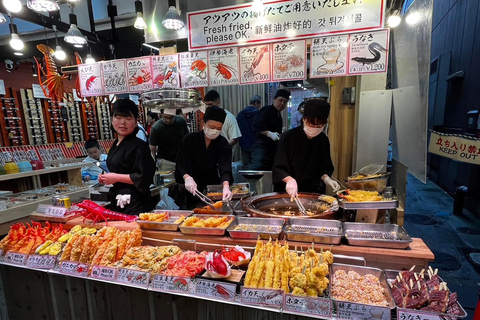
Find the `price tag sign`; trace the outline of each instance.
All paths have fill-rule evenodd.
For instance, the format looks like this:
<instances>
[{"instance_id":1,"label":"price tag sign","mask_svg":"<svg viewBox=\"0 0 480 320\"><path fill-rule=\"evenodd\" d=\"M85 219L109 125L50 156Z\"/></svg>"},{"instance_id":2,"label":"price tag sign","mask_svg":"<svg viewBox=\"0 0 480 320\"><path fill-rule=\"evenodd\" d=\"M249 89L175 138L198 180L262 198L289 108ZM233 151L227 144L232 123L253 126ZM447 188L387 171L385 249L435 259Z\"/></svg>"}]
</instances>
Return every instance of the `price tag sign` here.
<instances>
[{"instance_id":1,"label":"price tag sign","mask_svg":"<svg viewBox=\"0 0 480 320\"><path fill-rule=\"evenodd\" d=\"M37 208L36 212L39 213L45 213L46 209L49 206L44 204L39 204L37 207Z\"/></svg>"},{"instance_id":2,"label":"price tag sign","mask_svg":"<svg viewBox=\"0 0 480 320\"><path fill-rule=\"evenodd\" d=\"M300 296L289 294L285 294L284 303L284 309L286 310L311 316L317 316L323 318L332 316L332 300L324 298L316 298L310 297Z\"/></svg>"},{"instance_id":3,"label":"price tag sign","mask_svg":"<svg viewBox=\"0 0 480 320\"><path fill-rule=\"evenodd\" d=\"M30 255L29 255L26 262L26 266L31 268L44 269L53 269L55 265L57 256L48 255L44 255L32 254Z\"/></svg>"},{"instance_id":4,"label":"price tag sign","mask_svg":"<svg viewBox=\"0 0 480 320\"><path fill-rule=\"evenodd\" d=\"M7 252L6 257L6 262L19 265L23 265L26 263L27 257L29 255L13 252Z\"/></svg>"},{"instance_id":5,"label":"price tag sign","mask_svg":"<svg viewBox=\"0 0 480 320\"><path fill-rule=\"evenodd\" d=\"M458 317L451 315L453 316L438 315L430 313L423 312L415 310L407 309L397 309L397 319L400 320L452 320L456 320L457 318Z\"/></svg>"},{"instance_id":6,"label":"price tag sign","mask_svg":"<svg viewBox=\"0 0 480 320\"><path fill-rule=\"evenodd\" d=\"M0 256L3 256L4 250L5 249L0 249Z\"/></svg>"},{"instance_id":7,"label":"price tag sign","mask_svg":"<svg viewBox=\"0 0 480 320\"><path fill-rule=\"evenodd\" d=\"M89 264L82 263L73 261L65 261L67 260L60 262L60 272L66 274L86 277L88 275L89 265Z\"/></svg>"},{"instance_id":8,"label":"price tag sign","mask_svg":"<svg viewBox=\"0 0 480 320\"><path fill-rule=\"evenodd\" d=\"M236 284L231 284L220 282L202 279L197 279L196 284L196 294L203 296L210 297L218 298L226 300L235 301Z\"/></svg>"},{"instance_id":9,"label":"price tag sign","mask_svg":"<svg viewBox=\"0 0 480 320\"><path fill-rule=\"evenodd\" d=\"M369 319L373 318L377 320L391 320L391 310L388 308L377 306L372 306L347 302L338 302L337 315L337 319L344 319L348 320Z\"/></svg>"},{"instance_id":10,"label":"price tag sign","mask_svg":"<svg viewBox=\"0 0 480 320\"><path fill-rule=\"evenodd\" d=\"M184 277L178 277L162 275L156 274L153 279L151 288L155 291L164 291L185 292L189 292L189 286L192 278Z\"/></svg>"},{"instance_id":11,"label":"price tag sign","mask_svg":"<svg viewBox=\"0 0 480 320\"><path fill-rule=\"evenodd\" d=\"M96 265L92 265L92 271L90 275L91 278L107 280L112 280L113 282L116 278L117 274L117 269L115 268L108 267Z\"/></svg>"},{"instance_id":12,"label":"price tag sign","mask_svg":"<svg viewBox=\"0 0 480 320\"><path fill-rule=\"evenodd\" d=\"M118 271L116 281L120 283L128 284L137 286L142 287L147 287L149 283L150 275L150 273L148 272L141 271L122 268L121 267Z\"/></svg>"},{"instance_id":13,"label":"price tag sign","mask_svg":"<svg viewBox=\"0 0 480 320\"><path fill-rule=\"evenodd\" d=\"M261 289L255 288L242 287L241 292L241 302L250 304L270 306L273 307L282 307L283 303L284 295L282 290Z\"/></svg>"},{"instance_id":14,"label":"price tag sign","mask_svg":"<svg viewBox=\"0 0 480 320\"><path fill-rule=\"evenodd\" d=\"M64 217L66 212L67 212L67 208L63 207L49 206L47 206L45 210L45 215L49 216L60 217Z\"/></svg>"}]
</instances>

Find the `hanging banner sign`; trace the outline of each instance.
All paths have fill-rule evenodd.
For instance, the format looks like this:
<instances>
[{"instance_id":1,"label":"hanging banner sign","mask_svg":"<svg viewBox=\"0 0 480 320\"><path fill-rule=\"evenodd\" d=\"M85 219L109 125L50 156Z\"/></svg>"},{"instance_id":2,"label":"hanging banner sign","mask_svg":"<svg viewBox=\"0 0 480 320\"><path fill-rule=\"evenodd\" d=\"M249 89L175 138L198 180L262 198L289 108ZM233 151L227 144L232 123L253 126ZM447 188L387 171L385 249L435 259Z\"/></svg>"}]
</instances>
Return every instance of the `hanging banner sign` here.
<instances>
[{"instance_id":1,"label":"hanging banner sign","mask_svg":"<svg viewBox=\"0 0 480 320\"><path fill-rule=\"evenodd\" d=\"M189 32L189 51L253 43L257 44L296 38L305 38L340 33L346 33L381 29L384 25L385 0L355 1L343 1L339 0L319 1L308 0L304 1L288 0L286 1L266 1L258 3L257 1L248 4L196 11L187 13Z\"/></svg>"},{"instance_id":2,"label":"hanging banner sign","mask_svg":"<svg viewBox=\"0 0 480 320\"><path fill-rule=\"evenodd\" d=\"M469 163L480 165L480 140L476 139L469 139L454 135L448 135L435 132L431 132L429 147L428 152L439 155L459 161Z\"/></svg>"},{"instance_id":3,"label":"hanging banner sign","mask_svg":"<svg viewBox=\"0 0 480 320\"><path fill-rule=\"evenodd\" d=\"M92 64L83 64L78 66L78 75L80 83L80 89L82 97L97 96L103 95L104 91L101 78L102 78L102 65L99 63Z\"/></svg>"},{"instance_id":4,"label":"hanging banner sign","mask_svg":"<svg viewBox=\"0 0 480 320\"><path fill-rule=\"evenodd\" d=\"M259 45L242 47L239 48L240 80L240 84L247 84L265 82L271 82L271 63L270 65L271 47L268 43L263 45Z\"/></svg>"},{"instance_id":5,"label":"hanging banner sign","mask_svg":"<svg viewBox=\"0 0 480 320\"><path fill-rule=\"evenodd\" d=\"M208 51L208 64L209 72L208 76L209 82L209 86L214 86L235 85L239 84L238 57L238 48L225 48L223 49L216 49Z\"/></svg>"},{"instance_id":6,"label":"hanging banner sign","mask_svg":"<svg viewBox=\"0 0 480 320\"><path fill-rule=\"evenodd\" d=\"M124 59L120 60L115 60L102 62L102 68L103 80L105 91L103 92L107 95L112 94L128 93L128 90L126 80L126 71L125 60Z\"/></svg>"},{"instance_id":7,"label":"hanging banner sign","mask_svg":"<svg viewBox=\"0 0 480 320\"><path fill-rule=\"evenodd\" d=\"M155 56L151 56L152 73L153 79L153 84L154 88L179 88L180 86L179 76L178 61L178 54L173 55Z\"/></svg>"},{"instance_id":8,"label":"hanging banner sign","mask_svg":"<svg viewBox=\"0 0 480 320\"><path fill-rule=\"evenodd\" d=\"M349 40L349 62L348 71L349 75L386 72L387 68L388 48L388 43L389 33L388 28L380 31L355 34L350 35Z\"/></svg>"},{"instance_id":9,"label":"hanging banner sign","mask_svg":"<svg viewBox=\"0 0 480 320\"><path fill-rule=\"evenodd\" d=\"M281 42L272 44L273 57L272 61L273 69L273 77L272 81L297 80L301 80L306 79L306 51L307 53L306 44L306 40L297 40L295 41Z\"/></svg>"},{"instance_id":10,"label":"hanging banner sign","mask_svg":"<svg viewBox=\"0 0 480 320\"><path fill-rule=\"evenodd\" d=\"M127 59L126 61L129 93L135 93L150 90L153 88L153 84L151 72L151 61L150 57L141 57L139 58Z\"/></svg>"},{"instance_id":11,"label":"hanging banner sign","mask_svg":"<svg viewBox=\"0 0 480 320\"><path fill-rule=\"evenodd\" d=\"M197 51L195 52L187 52L179 53L179 64L181 75L181 84L182 88L191 88L204 87L208 86L208 67L207 69L208 62L207 55L207 51Z\"/></svg>"},{"instance_id":12,"label":"hanging banner sign","mask_svg":"<svg viewBox=\"0 0 480 320\"><path fill-rule=\"evenodd\" d=\"M347 74L347 64L348 42L348 35L334 35L336 36L322 37L312 39L310 66L310 78L315 78L335 76L343 76Z\"/></svg>"}]
</instances>

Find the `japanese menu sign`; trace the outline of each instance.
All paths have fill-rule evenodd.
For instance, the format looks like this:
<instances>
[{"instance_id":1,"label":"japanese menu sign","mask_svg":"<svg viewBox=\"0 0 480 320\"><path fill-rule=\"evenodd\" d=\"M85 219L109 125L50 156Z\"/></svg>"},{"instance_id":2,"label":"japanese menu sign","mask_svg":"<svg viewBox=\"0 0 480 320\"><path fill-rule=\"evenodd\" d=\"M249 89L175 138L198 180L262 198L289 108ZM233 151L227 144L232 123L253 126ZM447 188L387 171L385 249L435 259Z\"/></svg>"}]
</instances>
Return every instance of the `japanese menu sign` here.
<instances>
[{"instance_id":1,"label":"japanese menu sign","mask_svg":"<svg viewBox=\"0 0 480 320\"><path fill-rule=\"evenodd\" d=\"M83 64L78 66L78 74L80 85L80 89L82 97L99 96L104 94L104 89L102 83L102 64L98 63L92 64Z\"/></svg>"},{"instance_id":2,"label":"japanese menu sign","mask_svg":"<svg viewBox=\"0 0 480 320\"><path fill-rule=\"evenodd\" d=\"M238 85L239 83L238 56L238 48L225 48L223 49L216 49L208 51L208 64L209 72L208 76L209 82L209 86Z\"/></svg>"},{"instance_id":3,"label":"japanese menu sign","mask_svg":"<svg viewBox=\"0 0 480 320\"><path fill-rule=\"evenodd\" d=\"M258 305L262 305L274 307L282 307L283 301L283 290L265 289L242 287L241 292L240 298L242 303L245 303Z\"/></svg>"},{"instance_id":4,"label":"japanese menu sign","mask_svg":"<svg viewBox=\"0 0 480 320\"><path fill-rule=\"evenodd\" d=\"M438 314L428 313L420 311L408 309L402 309L398 308L397 311L397 319L400 320L456 320L457 318L458 317L452 315L450 316L442 315Z\"/></svg>"},{"instance_id":5,"label":"japanese menu sign","mask_svg":"<svg viewBox=\"0 0 480 320\"><path fill-rule=\"evenodd\" d=\"M148 272L123 268L119 268L117 272L117 276L116 280L117 282L136 286L143 287L147 287L149 283L150 277L150 273Z\"/></svg>"},{"instance_id":6,"label":"japanese menu sign","mask_svg":"<svg viewBox=\"0 0 480 320\"><path fill-rule=\"evenodd\" d=\"M27 267L33 268L44 269L50 269L54 268L56 261L57 256L48 255L44 255L32 254L28 256L26 263Z\"/></svg>"},{"instance_id":7,"label":"japanese menu sign","mask_svg":"<svg viewBox=\"0 0 480 320\"><path fill-rule=\"evenodd\" d=\"M272 61L273 67L273 74L272 81L295 80L301 80L306 79L306 40L297 40L295 41L281 42L272 44L273 57Z\"/></svg>"},{"instance_id":8,"label":"japanese menu sign","mask_svg":"<svg viewBox=\"0 0 480 320\"><path fill-rule=\"evenodd\" d=\"M167 291L188 292L189 288L191 282L191 278L185 277L180 277L168 276L159 274L155 274L152 281L151 285L151 289L157 291Z\"/></svg>"},{"instance_id":9,"label":"japanese menu sign","mask_svg":"<svg viewBox=\"0 0 480 320\"><path fill-rule=\"evenodd\" d=\"M153 85L154 88L179 88L180 84L178 64L178 54L173 55L153 56L151 58Z\"/></svg>"},{"instance_id":10,"label":"japanese menu sign","mask_svg":"<svg viewBox=\"0 0 480 320\"><path fill-rule=\"evenodd\" d=\"M132 93L141 92L153 89L153 84L151 72L151 61L150 57L139 57L141 58L128 59L126 60L127 72L128 84L129 92Z\"/></svg>"},{"instance_id":11,"label":"japanese menu sign","mask_svg":"<svg viewBox=\"0 0 480 320\"><path fill-rule=\"evenodd\" d=\"M345 1L339 0L317 1L312 0L300 1L293 0L275 1L268 1L258 2L197 11L187 13L189 32L189 50L198 50L254 43L258 44L295 38L300 39L309 37L369 30L377 30L383 28L384 22L385 0L355 1Z\"/></svg>"},{"instance_id":12,"label":"japanese menu sign","mask_svg":"<svg viewBox=\"0 0 480 320\"><path fill-rule=\"evenodd\" d=\"M182 88L189 88L204 87L208 86L207 51L198 51L196 52L187 52L179 53L179 64L181 75L181 84Z\"/></svg>"},{"instance_id":13,"label":"japanese menu sign","mask_svg":"<svg viewBox=\"0 0 480 320\"><path fill-rule=\"evenodd\" d=\"M463 162L480 165L480 140L473 138L467 138L455 135L448 135L435 132L431 132L429 147L428 152L432 153Z\"/></svg>"},{"instance_id":14,"label":"japanese menu sign","mask_svg":"<svg viewBox=\"0 0 480 320\"><path fill-rule=\"evenodd\" d=\"M19 265L24 265L26 262L28 256L29 255L15 252L8 251L10 252L7 252L5 259L6 262Z\"/></svg>"},{"instance_id":15,"label":"japanese menu sign","mask_svg":"<svg viewBox=\"0 0 480 320\"><path fill-rule=\"evenodd\" d=\"M359 304L352 303L348 302L338 302L337 309L337 319L354 320L368 320L372 319L379 320L391 320L391 313L389 308Z\"/></svg>"},{"instance_id":16,"label":"japanese menu sign","mask_svg":"<svg viewBox=\"0 0 480 320\"><path fill-rule=\"evenodd\" d=\"M236 284L230 284L225 282L221 282L203 279L197 279L196 286L196 294L198 295L217 298L222 298L220 299L235 301Z\"/></svg>"},{"instance_id":17,"label":"japanese menu sign","mask_svg":"<svg viewBox=\"0 0 480 320\"><path fill-rule=\"evenodd\" d=\"M343 76L347 74L347 64L348 42L348 35L338 35L334 36L322 37L312 39L310 66L310 77L315 78L335 76Z\"/></svg>"},{"instance_id":18,"label":"japanese menu sign","mask_svg":"<svg viewBox=\"0 0 480 320\"><path fill-rule=\"evenodd\" d=\"M265 82L271 81L271 74L270 61L271 49L269 44L263 44L265 45L260 45L241 47L239 49L240 79L240 84L245 84Z\"/></svg>"},{"instance_id":19,"label":"japanese menu sign","mask_svg":"<svg viewBox=\"0 0 480 320\"><path fill-rule=\"evenodd\" d=\"M388 39L389 35L388 28L380 31L355 34L350 35L349 40L349 68L348 72L350 75L386 72L387 67L388 49Z\"/></svg>"},{"instance_id":20,"label":"japanese menu sign","mask_svg":"<svg viewBox=\"0 0 480 320\"><path fill-rule=\"evenodd\" d=\"M291 294L285 294L284 305L284 310L291 311L297 313L306 314L312 316L317 316L323 318L332 316L332 300L327 298L318 298L302 296L299 296Z\"/></svg>"},{"instance_id":21,"label":"japanese menu sign","mask_svg":"<svg viewBox=\"0 0 480 320\"><path fill-rule=\"evenodd\" d=\"M128 93L128 90L126 80L126 71L125 60L118 60L106 61L102 62L102 70L104 87L105 91L104 92L106 95L109 94Z\"/></svg>"}]
</instances>

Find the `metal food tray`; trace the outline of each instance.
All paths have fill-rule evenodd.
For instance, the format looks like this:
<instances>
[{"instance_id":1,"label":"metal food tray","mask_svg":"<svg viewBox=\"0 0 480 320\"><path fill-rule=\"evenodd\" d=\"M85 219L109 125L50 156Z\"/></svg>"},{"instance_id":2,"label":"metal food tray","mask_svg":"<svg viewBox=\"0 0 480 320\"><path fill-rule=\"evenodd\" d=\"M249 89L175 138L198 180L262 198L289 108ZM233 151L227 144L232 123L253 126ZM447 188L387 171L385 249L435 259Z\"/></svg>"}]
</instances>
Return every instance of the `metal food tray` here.
<instances>
[{"instance_id":1,"label":"metal food tray","mask_svg":"<svg viewBox=\"0 0 480 320\"><path fill-rule=\"evenodd\" d=\"M186 218L192 215L193 213L192 211L184 210L154 210L153 214L154 213L158 213L167 212L170 217L162 222L144 221L137 218L136 222L137 222L139 226L143 229L159 230L170 231L177 231L180 224L175 222L182 214Z\"/></svg>"},{"instance_id":2,"label":"metal food tray","mask_svg":"<svg viewBox=\"0 0 480 320\"><path fill-rule=\"evenodd\" d=\"M238 217L235 221L231 223L227 230L232 238L251 239L255 239L259 238L268 240L269 238L276 239L278 238L282 231L284 223L284 219L266 218L256 218L242 217ZM233 230L240 225L244 225L251 230Z\"/></svg>"},{"instance_id":3,"label":"metal food tray","mask_svg":"<svg viewBox=\"0 0 480 320\"><path fill-rule=\"evenodd\" d=\"M341 221L332 220L306 219L290 218L284 228L284 232L287 236L287 240L303 242L311 242L327 244L339 244L343 235L343 227Z\"/></svg>"},{"instance_id":4,"label":"metal food tray","mask_svg":"<svg viewBox=\"0 0 480 320\"><path fill-rule=\"evenodd\" d=\"M207 185L205 193L206 196L212 200L216 201L218 200L222 200L223 186L224 185ZM231 189L235 186L237 186L237 185L242 187L242 189L246 189L246 191L245 192L237 193L232 193L232 198L233 200L237 200L247 196L250 194L250 184L248 183L236 183L232 184ZM219 193L219 195L213 195L209 196L208 193Z\"/></svg>"},{"instance_id":5,"label":"metal food tray","mask_svg":"<svg viewBox=\"0 0 480 320\"><path fill-rule=\"evenodd\" d=\"M444 318L448 319L450 317L465 318L467 315L467 313L458 301L456 303L460 311L460 315L453 315L445 313L437 313L429 311L419 310L418 311L435 316L440 316L440 318L446 317ZM389 270L388 269L384 271L386 278L386 279L389 284L394 281L396 277L399 273L401 271ZM416 309L402 308L397 306L397 308L402 310L409 311L416 311L418 310ZM439 278L443 281L441 277ZM389 289L390 291L390 287L389 285Z\"/></svg>"},{"instance_id":6,"label":"metal food tray","mask_svg":"<svg viewBox=\"0 0 480 320\"><path fill-rule=\"evenodd\" d=\"M384 273L381 269L361 266L348 265L346 264L332 263L331 268L329 290L331 299L337 304L340 302L349 302L359 304L363 304L363 303L356 302L352 301L335 299L332 293L332 288L334 280L334 275L337 270L345 270L345 272L354 271L358 273L359 275L364 276L367 274L371 274L378 278L381 286L384 290L385 297L388 304L385 308L394 309L396 306L387 281L386 277ZM372 306L374 305L364 304L367 305Z\"/></svg>"},{"instance_id":7,"label":"metal food tray","mask_svg":"<svg viewBox=\"0 0 480 320\"><path fill-rule=\"evenodd\" d=\"M412 241L411 237L407 233L404 228L395 224L378 224L364 223L346 222L343 224L345 237L350 245L357 246L378 247L383 248L402 249L406 249Z\"/></svg>"},{"instance_id":8,"label":"metal food tray","mask_svg":"<svg viewBox=\"0 0 480 320\"><path fill-rule=\"evenodd\" d=\"M224 235L226 230L230 225L232 223L236 220L234 215L213 215L203 214L195 215L194 213L193 217L197 217L203 220L204 220L210 217L222 217L220 218L227 217L228 219L233 218L235 219L226 227L224 228L210 228L202 227L204 228L196 227L187 227L180 225L179 227L180 231L184 234L209 235Z\"/></svg>"},{"instance_id":9,"label":"metal food tray","mask_svg":"<svg viewBox=\"0 0 480 320\"><path fill-rule=\"evenodd\" d=\"M375 201L353 202L349 202L339 196L339 195L346 190L341 190L337 192L339 206L346 210L370 209L394 209L398 208L398 199L392 190L392 196L386 199L387 200ZM381 192L380 195L385 196Z\"/></svg>"}]
</instances>

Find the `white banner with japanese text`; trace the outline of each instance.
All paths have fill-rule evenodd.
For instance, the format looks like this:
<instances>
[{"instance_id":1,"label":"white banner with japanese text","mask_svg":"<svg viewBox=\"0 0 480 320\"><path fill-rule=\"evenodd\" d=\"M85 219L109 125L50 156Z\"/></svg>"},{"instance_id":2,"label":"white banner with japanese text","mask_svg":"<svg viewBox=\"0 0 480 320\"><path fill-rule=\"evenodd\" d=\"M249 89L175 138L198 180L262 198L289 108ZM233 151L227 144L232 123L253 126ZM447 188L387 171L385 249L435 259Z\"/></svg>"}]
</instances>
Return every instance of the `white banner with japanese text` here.
<instances>
[{"instance_id":1,"label":"white banner with japanese text","mask_svg":"<svg viewBox=\"0 0 480 320\"><path fill-rule=\"evenodd\" d=\"M321 37L312 39L310 66L310 78L317 78L333 76L343 76L347 74L348 35L334 35L336 36Z\"/></svg>"},{"instance_id":2,"label":"white banner with japanese text","mask_svg":"<svg viewBox=\"0 0 480 320\"><path fill-rule=\"evenodd\" d=\"M432 131L431 134L428 152L459 161L469 163L480 165L480 140L473 138L454 135L444 134Z\"/></svg>"},{"instance_id":3,"label":"white banner with japanese text","mask_svg":"<svg viewBox=\"0 0 480 320\"><path fill-rule=\"evenodd\" d=\"M348 74L351 75L386 72L387 68L388 50L389 29L385 29L379 31L354 34L349 35L349 55Z\"/></svg>"},{"instance_id":4,"label":"white banner with japanese text","mask_svg":"<svg viewBox=\"0 0 480 320\"><path fill-rule=\"evenodd\" d=\"M240 84L247 84L265 82L271 82L271 66L270 62L271 52L270 44L262 44L264 45L259 45L240 47L239 50L240 80Z\"/></svg>"},{"instance_id":5,"label":"white banner with japanese text","mask_svg":"<svg viewBox=\"0 0 480 320\"><path fill-rule=\"evenodd\" d=\"M187 13L189 32L189 50L197 50L238 45L266 43L296 38L303 38L341 33L359 32L383 29L384 23L385 0L330 0L322 1L310 0L302 1L294 0L276 1L253 2L246 4L196 11Z\"/></svg>"},{"instance_id":6,"label":"white banner with japanese text","mask_svg":"<svg viewBox=\"0 0 480 320\"><path fill-rule=\"evenodd\" d=\"M149 56L147 57L143 57L128 59L126 60L128 83L129 93L136 93L145 91L153 89L153 84L151 72L151 60Z\"/></svg>"},{"instance_id":7,"label":"white banner with japanese text","mask_svg":"<svg viewBox=\"0 0 480 320\"><path fill-rule=\"evenodd\" d=\"M102 73L104 89L104 92L106 95L111 94L128 93L128 90L126 80L126 68L124 59L117 60L105 61L101 63L102 67Z\"/></svg>"}]
</instances>

